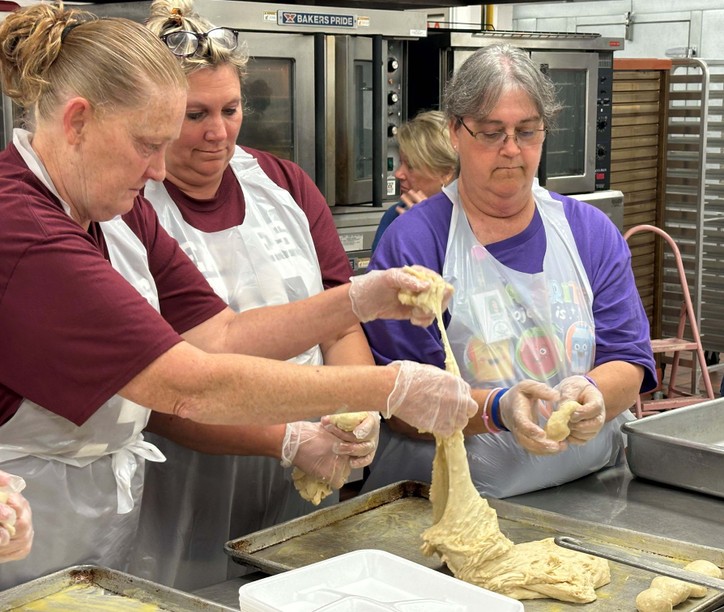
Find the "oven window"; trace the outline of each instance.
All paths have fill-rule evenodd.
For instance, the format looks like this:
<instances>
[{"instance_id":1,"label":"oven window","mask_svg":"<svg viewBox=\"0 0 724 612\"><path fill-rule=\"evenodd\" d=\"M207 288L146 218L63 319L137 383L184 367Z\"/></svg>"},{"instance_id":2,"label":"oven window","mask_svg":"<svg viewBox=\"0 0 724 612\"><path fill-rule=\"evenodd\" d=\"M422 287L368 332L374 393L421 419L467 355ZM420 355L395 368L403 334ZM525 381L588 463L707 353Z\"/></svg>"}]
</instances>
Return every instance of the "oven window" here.
<instances>
[{"instance_id":1,"label":"oven window","mask_svg":"<svg viewBox=\"0 0 724 612\"><path fill-rule=\"evenodd\" d=\"M556 128L546 136L546 174L548 178L581 175L585 173L587 123L586 122L586 103L588 76L587 70L575 70L549 69L548 74L556 86L558 100L563 107L556 121Z\"/></svg>"},{"instance_id":2,"label":"oven window","mask_svg":"<svg viewBox=\"0 0 724 612\"><path fill-rule=\"evenodd\" d=\"M354 62L354 102L355 106L354 119L354 158L355 180L361 180L370 179L372 175L372 126L373 116L372 61L358 60Z\"/></svg>"},{"instance_id":3,"label":"oven window","mask_svg":"<svg viewBox=\"0 0 724 612\"><path fill-rule=\"evenodd\" d=\"M293 100L294 60L252 57L247 64L247 74L243 86L244 115L241 129L237 142L243 145L267 151L281 158L294 161L294 111Z\"/></svg>"}]
</instances>

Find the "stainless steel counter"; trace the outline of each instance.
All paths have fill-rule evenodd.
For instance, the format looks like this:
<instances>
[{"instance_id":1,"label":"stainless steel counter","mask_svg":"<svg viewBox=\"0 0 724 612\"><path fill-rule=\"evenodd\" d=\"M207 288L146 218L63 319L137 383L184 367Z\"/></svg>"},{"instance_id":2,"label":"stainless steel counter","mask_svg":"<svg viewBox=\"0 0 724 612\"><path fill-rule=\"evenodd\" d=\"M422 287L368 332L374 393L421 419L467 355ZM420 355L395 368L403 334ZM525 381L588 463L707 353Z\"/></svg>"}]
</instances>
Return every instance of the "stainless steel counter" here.
<instances>
[{"instance_id":1,"label":"stainless steel counter","mask_svg":"<svg viewBox=\"0 0 724 612\"><path fill-rule=\"evenodd\" d=\"M674 488L638 479L625 466L608 469L565 485L507 499L508 501L581 519L703 545L724 548L724 499ZM241 585L256 579L263 578L264 574L256 572L195 591L195 595L232 607L238 607L238 590Z\"/></svg>"}]
</instances>

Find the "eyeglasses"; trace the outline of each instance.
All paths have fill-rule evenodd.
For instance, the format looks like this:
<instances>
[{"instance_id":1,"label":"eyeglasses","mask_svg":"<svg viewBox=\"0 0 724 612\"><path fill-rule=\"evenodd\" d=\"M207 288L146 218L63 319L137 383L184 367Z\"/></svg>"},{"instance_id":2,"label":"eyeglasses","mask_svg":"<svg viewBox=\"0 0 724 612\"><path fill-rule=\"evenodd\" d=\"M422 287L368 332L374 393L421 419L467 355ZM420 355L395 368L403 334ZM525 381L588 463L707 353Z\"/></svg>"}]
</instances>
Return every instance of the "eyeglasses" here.
<instances>
[{"instance_id":1,"label":"eyeglasses","mask_svg":"<svg viewBox=\"0 0 724 612\"><path fill-rule=\"evenodd\" d=\"M491 149L498 149L503 147L511 137L520 149L532 147L540 144L544 141L547 130L545 128L533 129L515 129L513 135L503 131L486 132L482 131L474 132L466 125L461 116L458 119L460 123L470 135L486 148Z\"/></svg>"},{"instance_id":2,"label":"eyeglasses","mask_svg":"<svg viewBox=\"0 0 724 612\"><path fill-rule=\"evenodd\" d=\"M202 41L211 41L220 48L228 51L232 51L238 46L238 40L237 35L233 30L223 27L219 27L210 30L205 33L200 33L188 31L178 31L166 34L160 37L175 56L188 57L194 55L197 51Z\"/></svg>"}]
</instances>

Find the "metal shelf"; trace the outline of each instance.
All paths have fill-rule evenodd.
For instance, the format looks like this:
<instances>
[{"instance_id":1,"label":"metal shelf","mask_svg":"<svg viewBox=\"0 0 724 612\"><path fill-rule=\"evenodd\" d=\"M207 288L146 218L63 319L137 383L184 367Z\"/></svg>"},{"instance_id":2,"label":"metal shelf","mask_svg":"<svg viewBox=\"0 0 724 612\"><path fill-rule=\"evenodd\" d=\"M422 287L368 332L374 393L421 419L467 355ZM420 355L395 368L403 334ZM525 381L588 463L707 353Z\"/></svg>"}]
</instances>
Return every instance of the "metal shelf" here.
<instances>
[{"instance_id":1,"label":"metal shelf","mask_svg":"<svg viewBox=\"0 0 724 612\"><path fill-rule=\"evenodd\" d=\"M703 346L707 351L724 352L724 327L721 323L724 304L721 297L724 286L724 105L724 60L673 59L670 80L665 189L664 229L679 245ZM679 320L681 297L675 262L669 257L664 259L662 323L662 334L674 336Z\"/></svg>"}]
</instances>

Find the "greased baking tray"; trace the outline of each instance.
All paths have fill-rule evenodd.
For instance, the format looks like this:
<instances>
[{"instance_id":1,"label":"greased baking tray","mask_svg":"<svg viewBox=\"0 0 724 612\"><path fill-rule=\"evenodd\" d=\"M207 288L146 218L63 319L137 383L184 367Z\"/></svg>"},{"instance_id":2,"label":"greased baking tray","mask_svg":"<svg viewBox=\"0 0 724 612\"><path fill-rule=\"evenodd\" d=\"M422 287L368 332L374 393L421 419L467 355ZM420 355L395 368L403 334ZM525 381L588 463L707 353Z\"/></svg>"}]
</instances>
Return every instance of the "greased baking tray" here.
<instances>
[{"instance_id":1,"label":"greased baking tray","mask_svg":"<svg viewBox=\"0 0 724 612\"><path fill-rule=\"evenodd\" d=\"M377 549L386 551L450 575L437 556L425 557L420 550L422 532L432 524L432 508L429 499L429 485L413 481L403 481L359 496L299 518L226 542L225 551L238 563L256 568L268 574L276 574L351 551L363 549ZM601 525L501 500L489 499L490 505L496 509L502 531L513 541L517 543L562 535L574 536L583 541L596 542L616 546L644 561L650 557L658 561L682 567L693 559L706 559L724 568L724 550L673 540L607 525ZM610 561L612 579L610 584L597 590L598 600L584 606L587 612L634 610L635 595L648 587L657 573ZM724 603L724 594L710 589L708 597L692 599L676 607L677 612L714 610ZM526 612L581 609L581 605L545 599L524 601Z\"/></svg>"},{"instance_id":2,"label":"greased baking tray","mask_svg":"<svg viewBox=\"0 0 724 612\"><path fill-rule=\"evenodd\" d=\"M724 399L717 399L671 410L626 423L621 427L628 437L627 461L632 472L636 476L724 498Z\"/></svg>"},{"instance_id":3,"label":"greased baking tray","mask_svg":"<svg viewBox=\"0 0 724 612\"><path fill-rule=\"evenodd\" d=\"M0 611L59 610L78 612L85 610L110 610L117 612L128 610L141 611L205 612L230 611L238 612L238 608L231 608L143 579L118 571L91 565L73 566L0 592Z\"/></svg>"}]
</instances>

